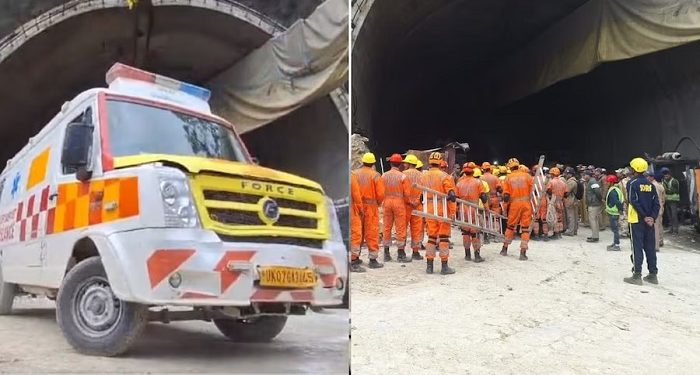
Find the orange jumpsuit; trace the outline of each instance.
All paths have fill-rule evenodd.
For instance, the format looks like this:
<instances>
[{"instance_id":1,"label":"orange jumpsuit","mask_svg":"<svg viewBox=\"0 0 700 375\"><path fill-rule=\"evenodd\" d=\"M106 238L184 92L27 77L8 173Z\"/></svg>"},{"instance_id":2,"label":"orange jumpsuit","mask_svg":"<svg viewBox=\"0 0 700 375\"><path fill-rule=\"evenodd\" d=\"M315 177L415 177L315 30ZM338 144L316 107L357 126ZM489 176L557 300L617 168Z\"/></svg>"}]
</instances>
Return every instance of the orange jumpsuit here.
<instances>
[{"instance_id":1,"label":"orange jumpsuit","mask_svg":"<svg viewBox=\"0 0 700 375\"><path fill-rule=\"evenodd\" d=\"M396 227L396 237L398 249L404 249L406 245L406 224L407 220L406 211L406 206L411 204L411 182L398 168L393 167L383 175L382 178L385 190L385 198L383 202L383 244L385 248L391 246L392 227Z\"/></svg>"},{"instance_id":2,"label":"orange jumpsuit","mask_svg":"<svg viewBox=\"0 0 700 375\"><path fill-rule=\"evenodd\" d=\"M506 233L506 238L504 244L505 249L512 242L516 226L520 225L521 229L521 250L527 250L530 237L530 227L532 220L532 206L530 200L530 195L534 182L533 177L528 174L518 170L511 173L505 180L503 186L503 192L510 195Z\"/></svg>"},{"instance_id":3,"label":"orange jumpsuit","mask_svg":"<svg viewBox=\"0 0 700 375\"><path fill-rule=\"evenodd\" d=\"M428 235L428 244L426 248L426 260L434 260L437 246L439 247L440 257L441 261L447 261L449 256L449 241L451 228L450 223L431 219L426 219L426 223ZM432 167L424 174L424 186L433 190L446 194L450 191L455 191L455 186L453 182L453 178L445 172L436 167ZM427 193L428 213L433 213L433 194ZM438 199L437 215L443 216L443 207ZM454 203L450 202L447 209L451 214L455 209Z\"/></svg>"},{"instance_id":4,"label":"orange jumpsuit","mask_svg":"<svg viewBox=\"0 0 700 375\"><path fill-rule=\"evenodd\" d=\"M458 182L456 188L457 197L468 202L478 205L480 197L485 191L481 180L465 174ZM479 237L480 231L476 229L463 226L462 231L463 242L465 250L469 250L473 243L474 251L479 251L481 247L481 242ZM470 214L474 223L479 216L478 209L475 207L463 205L464 215L465 221L467 221Z\"/></svg>"},{"instance_id":5,"label":"orange jumpsuit","mask_svg":"<svg viewBox=\"0 0 700 375\"><path fill-rule=\"evenodd\" d=\"M359 258L362 239L362 210L363 208L361 191L357 176L353 173L351 173L351 260L355 260Z\"/></svg>"},{"instance_id":6,"label":"orange jumpsuit","mask_svg":"<svg viewBox=\"0 0 700 375\"><path fill-rule=\"evenodd\" d=\"M419 252L423 237L423 220L421 216L411 215L414 207L407 203L406 208L406 214L409 218L406 223L407 228L410 224L411 242L411 247L414 252ZM415 168L410 168L403 172L411 184L423 185L422 178L423 174ZM415 209L419 211L423 209L422 203L420 199L421 191L412 187L411 189L410 200L416 204Z\"/></svg>"},{"instance_id":7,"label":"orange jumpsuit","mask_svg":"<svg viewBox=\"0 0 700 375\"><path fill-rule=\"evenodd\" d=\"M546 191L551 189L554 200L554 206L556 213L556 221L553 228L555 233L559 233L563 232L564 202L564 195L567 189L566 184L561 178L555 177L550 180L546 187Z\"/></svg>"},{"instance_id":8,"label":"orange jumpsuit","mask_svg":"<svg viewBox=\"0 0 700 375\"><path fill-rule=\"evenodd\" d=\"M362 211L362 231L364 240L367 245L370 259L376 259L379 247L379 214L378 210L379 206L384 201L384 186L380 174L372 168L364 166L353 172L357 178L360 189L363 204Z\"/></svg>"},{"instance_id":9,"label":"orange jumpsuit","mask_svg":"<svg viewBox=\"0 0 700 375\"><path fill-rule=\"evenodd\" d=\"M502 214L502 210L500 202L499 194L496 190L501 187L501 183L498 177L489 172L484 173L481 178L482 180L487 182L490 188L489 195L489 204L488 206L489 210L498 214Z\"/></svg>"},{"instance_id":10,"label":"orange jumpsuit","mask_svg":"<svg viewBox=\"0 0 700 375\"><path fill-rule=\"evenodd\" d=\"M540 204L537 212L535 216L536 223L533 227L533 232L536 236L541 235L546 235L549 231L547 219L548 202L547 197L544 190L541 193ZM548 184L545 176L542 185L545 189ZM540 222L542 226L542 230L540 234Z\"/></svg>"}]
</instances>

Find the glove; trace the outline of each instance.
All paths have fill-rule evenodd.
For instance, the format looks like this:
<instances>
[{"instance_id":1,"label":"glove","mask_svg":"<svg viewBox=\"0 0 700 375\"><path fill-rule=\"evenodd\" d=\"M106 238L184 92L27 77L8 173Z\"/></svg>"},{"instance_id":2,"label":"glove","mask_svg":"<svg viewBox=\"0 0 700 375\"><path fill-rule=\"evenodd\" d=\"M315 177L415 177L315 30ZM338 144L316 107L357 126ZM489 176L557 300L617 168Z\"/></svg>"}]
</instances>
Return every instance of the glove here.
<instances>
[{"instance_id":1,"label":"glove","mask_svg":"<svg viewBox=\"0 0 700 375\"><path fill-rule=\"evenodd\" d=\"M454 190L450 190L448 193L448 195L447 200L455 203L457 198L455 193Z\"/></svg>"},{"instance_id":2,"label":"glove","mask_svg":"<svg viewBox=\"0 0 700 375\"><path fill-rule=\"evenodd\" d=\"M510 200L510 195L509 193L505 193L503 196L503 202L508 203Z\"/></svg>"}]
</instances>

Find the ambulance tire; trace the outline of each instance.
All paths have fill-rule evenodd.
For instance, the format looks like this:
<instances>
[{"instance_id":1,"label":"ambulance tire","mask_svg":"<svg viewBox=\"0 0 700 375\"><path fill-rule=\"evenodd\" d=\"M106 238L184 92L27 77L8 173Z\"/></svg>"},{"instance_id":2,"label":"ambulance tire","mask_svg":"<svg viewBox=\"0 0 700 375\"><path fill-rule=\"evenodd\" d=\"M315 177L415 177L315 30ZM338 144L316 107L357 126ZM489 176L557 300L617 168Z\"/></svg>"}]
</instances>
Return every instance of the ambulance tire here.
<instances>
[{"instance_id":1,"label":"ambulance tire","mask_svg":"<svg viewBox=\"0 0 700 375\"><path fill-rule=\"evenodd\" d=\"M17 288L15 284L7 283L3 282L2 270L0 266L0 315L7 315L11 314L15 295L16 295Z\"/></svg>"},{"instance_id":2,"label":"ambulance tire","mask_svg":"<svg viewBox=\"0 0 700 375\"><path fill-rule=\"evenodd\" d=\"M57 295L57 322L65 338L78 352L89 355L102 356L116 356L124 353L140 335L148 322L148 306L119 300L113 295L100 258L96 256L87 259L74 266L65 277Z\"/></svg>"},{"instance_id":3,"label":"ambulance tire","mask_svg":"<svg viewBox=\"0 0 700 375\"><path fill-rule=\"evenodd\" d=\"M252 343L269 342L275 338L284 329L287 320L287 316L262 316L248 319L214 319L214 323L221 333L234 342L243 342Z\"/></svg>"}]
</instances>

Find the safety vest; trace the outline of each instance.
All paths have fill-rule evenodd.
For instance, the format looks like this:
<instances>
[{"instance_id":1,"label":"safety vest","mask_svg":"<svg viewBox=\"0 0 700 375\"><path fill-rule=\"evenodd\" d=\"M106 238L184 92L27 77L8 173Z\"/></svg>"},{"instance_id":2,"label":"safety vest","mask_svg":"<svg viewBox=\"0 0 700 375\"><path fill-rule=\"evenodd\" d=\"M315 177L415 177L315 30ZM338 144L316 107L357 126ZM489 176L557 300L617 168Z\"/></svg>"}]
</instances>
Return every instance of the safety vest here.
<instances>
[{"instance_id":1,"label":"safety vest","mask_svg":"<svg viewBox=\"0 0 700 375\"><path fill-rule=\"evenodd\" d=\"M612 186L608 191L606 197L606 212L610 215L614 216L618 216L619 212L617 206L609 206L607 202L608 202L609 198L611 192L614 191L617 193L619 202L624 204L624 198L622 194L622 191L616 186Z\"/></svg>"},{"instance_id":2,"label":"safety vest","mask_svg":"<svg viewBox=\"0 0 700 375\"><path fill-rule=\"evenodd\" d=\"M663 182L663 186L666 192L666 200L669 201L676 201L676 202L680 201L679 186L678 180L674 179L676 178L672 178L668 181L664 180ZM676 193L672 194L668 193L672 190L676 190ZM675 189L672 189L672 184L673 186L675 182Z\"/></svg>"}]
</instances>

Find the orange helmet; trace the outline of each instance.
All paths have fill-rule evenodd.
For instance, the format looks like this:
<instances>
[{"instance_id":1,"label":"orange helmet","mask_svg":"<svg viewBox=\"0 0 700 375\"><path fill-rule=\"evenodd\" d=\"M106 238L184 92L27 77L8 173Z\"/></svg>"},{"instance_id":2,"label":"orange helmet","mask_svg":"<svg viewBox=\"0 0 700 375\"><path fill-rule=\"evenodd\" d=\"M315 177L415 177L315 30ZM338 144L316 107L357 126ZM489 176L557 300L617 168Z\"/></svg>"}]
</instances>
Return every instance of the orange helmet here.
<instances>
[{"instance_id":1,"label":"orange helmet","mask_svg":"<svg viewBox=\"0 0 700 375\"><path fill-rule=\"evenodd\" d=\"M441 160L440 163L440 167L442 168L446 168L448 167L448 163L444 160Z\"/></svg>"},{"instance_id":2,"label":"orange helmet","mask_svg":"<svg viewBox=\"0 0 700 375\"><path fill-rule=\"evenodd\" d=\"M550 170L550 174L554 176L560 176L561 172L559 168L555 167Z\"/></svg>"},{"instance_id":3,"label":"orange helmet","mask_svg":"<svg viewBox=\"0 0 700 375\"><path fill-rule=\"evenodd\" d=\"M528 173L530 172L530 170L527 166L523 165L519 165L519 169L521 172Z\"/></svg>"},{"instance_id":4,"label":"orange helmet","mask_svg":"<svg viewBox=\"0 0 700 375\"><path fill-rule=\"evenodd\" d=\"M477 167L476 163L472 162L469 162L465 164L468 165L469 168L473 169L477 168Z\"/></svg>"},{"instance_id":5,"label":"orange helmet","mask_svg":"<svg viewBox=\"0 0 700 375\"><path fill-rule=\"evenodd\" d=\"M483 162L481 168L482 170L487 171L491 170L492 165L488 162Z\"/></svg>"},{"instance_id":6,"label":"orange helmet","mask_svg":"<svg viewBox=\"0 0 700 375\"><path fill-rule=\"evenodd\" d=\"M389 161L391 163L400 163L404 160L403 159L400 154L396 153L390 156Z\"/></svg>"},{"instance_id":7,"label":"orange helmet","mask_svg":"<svg viewBox=\"0 0 700 375\"><path fill-rule=\"evenodd\" d=\"M440 165L444 158L443 154L440 152L432 152L429 156L429 164L434 165Z\"/></svg>"},{"instance_id":8,"label":"orange helmet","mask_svg":"<svg viewBox=\"0 0 700 375\"><path fill-rule=\"evenodd\" d=\"M507 165L508 169L514 169L520 166L520 162L516 158L512 158L508 160Z\"/></svg>"},{"instance_id":9,"label":"orange helmet","mask_svg":"<svg viewBox=\"0 0 700 375\"><path fill-rule=\"evenodd\" d=\"M469 165L474 163L466 163L464 164L463 165L463 172L467 173L468 174L472 174L474 170L473 167L472 167Z\"/></svg>"}]
</instances>

